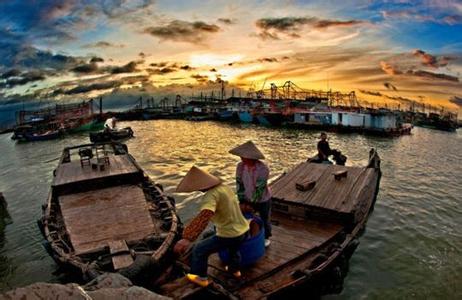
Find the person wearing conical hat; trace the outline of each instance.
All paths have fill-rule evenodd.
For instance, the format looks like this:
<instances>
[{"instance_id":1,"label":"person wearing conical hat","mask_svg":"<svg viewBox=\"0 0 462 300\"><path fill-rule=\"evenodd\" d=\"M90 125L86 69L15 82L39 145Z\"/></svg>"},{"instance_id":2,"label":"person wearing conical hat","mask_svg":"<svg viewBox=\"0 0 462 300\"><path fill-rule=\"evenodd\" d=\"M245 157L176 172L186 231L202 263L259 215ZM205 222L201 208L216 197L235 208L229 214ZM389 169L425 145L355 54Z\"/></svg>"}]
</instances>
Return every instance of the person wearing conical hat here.
<instances>
[{"instance_id":1,"label":"person wearing conical hat","mask_svg":"<svg viewBox=\"0 0 462 300\"><path fill-rule=\"evenodd\" d=\"M238 164L236 170L236 181L237 195L240 202L243 206L250 206L259 213L264 224L265 234L265 245L267 248L270 244L271 228L270 218L271 206L271 192L267 184L270 172L268 167L264 162L260 161L265 158L261 151L256 146L252 141L247 141L247 142L232 149L228 152L234 155L238 156L242 159Z\"/></svg>"},{"instance_id":2,"label":"person wearing conical hat","mask_svg":"<svg viewBox=\"0 0 462 300\"><path fill-rule=\"evenodd\" d=\"M238 200L231 188L222 183L220 179L194 166L188 172L177 187L176 192L187 192L200 191L204 192L201 208L199 214L190 221L183 231L182 239L174 246L174 252L178 254L183 254L205 229L211 220L215 226L216 232L211 236L195 243L192 249L191 262L191 273L187 274L186 278L190 281L204 287L210 283L207 277L208 258L211 254L222 250L227 249L229 254L229 264L228 269L236 278L241 276L239 268L241 257L240 258L239 248L246 238L249 230L249 223L242 214Z\"/></svg>"}]
</instances>

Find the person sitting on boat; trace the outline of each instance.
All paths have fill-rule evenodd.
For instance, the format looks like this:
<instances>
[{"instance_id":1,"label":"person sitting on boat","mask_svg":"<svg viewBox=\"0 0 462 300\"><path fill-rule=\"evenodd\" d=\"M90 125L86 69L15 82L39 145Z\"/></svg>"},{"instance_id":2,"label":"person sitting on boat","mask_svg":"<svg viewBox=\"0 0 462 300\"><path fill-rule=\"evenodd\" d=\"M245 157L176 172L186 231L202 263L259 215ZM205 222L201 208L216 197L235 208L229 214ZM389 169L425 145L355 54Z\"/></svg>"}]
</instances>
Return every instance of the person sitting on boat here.
<instances>
[{"instance_id":1,"label":"person sitting on boat","mask_svg":"<svg viewBox=\"0 0 462 300\"><path fill-rule=\"evenodd\" d=\"M241 245L247 237L249 229L249 223L243 215L240 209L238 200L231 188L222 183L220 179L194 166L193 166L186 175L177 187L176 192L186 192L201 191L205 193L203 197L200 213L190 221L183 231L182 239L178 241L174 247L174 252L178 254L184 254L204 230L210 221L215 225L216 231L210 236L195 243L192 249L191 262L191 273L187 274L186 278L190 281L204 287L210 283L207 276L208 258L211 254L227 249L230 257L228 270L237 278L241 277L240 268L240 256L239 249Z\"/></svg>"},{"instance_id":2,"label":"person sitting on boat","mask_svg":"<svg viewBox=\"0 0 462 300\"><path fill-rule=\"evenodd\" d=\"M260 160L265 158L261 151L260 151L251 140L230 150L229 153L240 157L241 159L236 168L236 185L238 198L241 204L241 207L246 211L250 205L259 215L263 222L265 233L265 247L270 246L271 228L270 218L271 206L271 192L267 184L270 172L268 166Z\"/></svg>"},{"instance_id":3,"label":"person sitting on boat","mask_svg":"<svg viewBox=\"0 0 462 300\"><path fill-rule=\"evenodd\" d=\"M117 119L114 117L110 118L108 118L105 122L104 127L105 131L117 130L116 129L116 125Z\"/></svg>"},{"instance_id":4,"label":"person sitting on boat","mask_svg":"<svg viewBox=\"0 0 462 300\"><path fill-rule=\"evenodd\" d=\"M328 158L332 153L332 151L327 140L327 134L324 132L322 132L320 136L320 140L317 145L318 155L318 159L322 162L329 161Z\"/></svg>"}]
</instances>

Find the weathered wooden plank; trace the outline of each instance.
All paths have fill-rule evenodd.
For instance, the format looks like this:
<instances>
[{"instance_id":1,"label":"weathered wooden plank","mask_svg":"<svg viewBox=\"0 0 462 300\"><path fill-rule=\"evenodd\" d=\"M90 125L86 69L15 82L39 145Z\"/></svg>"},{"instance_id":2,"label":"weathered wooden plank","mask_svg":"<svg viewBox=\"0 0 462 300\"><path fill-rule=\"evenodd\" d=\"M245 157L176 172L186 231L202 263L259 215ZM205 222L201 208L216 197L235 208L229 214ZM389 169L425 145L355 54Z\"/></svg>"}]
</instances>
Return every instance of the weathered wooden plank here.
<instances>
[{"instance_id":1,"label":"weathered wooden plank","mask_svg":"<svg viewBox=\"0 0 462 300\"><path fill-rule=\"evenodd\" d=\"M129 251L129 249L125 241L123 240L118 240L116 241L108 241L108 245L110 249L110 253L112 254L116 254L116 255L112 256L112 260L115 271L116 270L126 267L130 266L133 262L133 259L128 251ZM122 254L117 254L118 253L123 251L128 253Z\"/></svg>"},{"instance_id":2,"label":"weathered wooden plank","mask_svg":"<svg viewBox=\"0 0 462 300\"><path fill-rule=\"evenodd\" d=\"M122 240L131 241L141 239L150 234L158 232L158 225L154 225L153 220L149 212L143 191L139 186L133 185L117 186L96 191L92 191L69 195L61 196L59 200L66 229L69 234L72 244L76 253L84 253L93 249L103 247L107 245L108 241L115 240Z\"/></svg>"},{"instance_id":3,"label":"weathered wooden plank","mask_svg":"<svg viewBox=\"0 0 462 300\"><path fill-rule=\"evenodd\" d=\"M105 170L101 171L92 169L91 166L86 166L82 167L79 160L75 160L68 163L64 163L59 166L56 171L56 176L52 185L57 186L70 183L110 176L134 173L139 171L135 164L129 159L128 155L110 155L109 160L110 164L105 166ZM96 158L92 158L92 162L96 162Z\"/></svg>"}]
</instances>

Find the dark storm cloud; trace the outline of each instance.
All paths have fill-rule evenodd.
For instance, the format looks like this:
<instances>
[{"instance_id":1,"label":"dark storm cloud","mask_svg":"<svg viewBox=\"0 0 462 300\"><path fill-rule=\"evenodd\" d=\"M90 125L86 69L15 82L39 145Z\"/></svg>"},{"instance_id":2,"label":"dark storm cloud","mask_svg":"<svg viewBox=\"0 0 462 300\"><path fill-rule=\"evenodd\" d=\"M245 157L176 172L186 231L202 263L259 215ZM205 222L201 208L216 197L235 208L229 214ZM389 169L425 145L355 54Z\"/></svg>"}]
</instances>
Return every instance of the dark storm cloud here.
<instances>
[{"instance_id":1,"label":"dark storm cloud","mask_svg":"<svg viewBox=\"0 0 462 300\"><path fill-rule=\"evenodd\" d=\"M5 79L12 77L16 77L20 75L21 73L21 71L17 69L12 69L4 73L0 76L0 78Z\"/></svg>"},{"instance_id":2,"label":"dark storm cloud","mask_svg":"<svg viewBox=\"0 0 462 300\"><path fill-rule=\"evenodd\" d=\"M280 39L278 34L282 33L290 37L297 38L301 36L297 34L303 30L304 26L308 26L315 29L327 29L333 27L350 27L367 23L366 21L360 20L350 20L344 21L336 20L320 19L316 17L283 17L279 18L266 18L258 19L255 24L257 28L261 30L257 35L263 39Z\"/></svg>"},{"instance_id":3,"label":"dark storm cloud","mask_svg":"<svg viewBox=\"0 0 462 300\"><path fill-rule=\"evenodd\" d=\"M162 40L167 40L184 42L195 43L200 43L204 41L206 37L212 34L219 32L221 29L220 27L214 24L208 24L202 21L188 22L179 20L175 20L164 26L159 26L149 27L144 30L144 32L157 37Z\"/></svg>"},{"instance_id":4,"label":"dark storm cloud","mask_svg":"<svg viewBox=\"0 0 462 300\"><path fill-rule=\"evenodd\" d=\"M122 66L109 67L109 70L111 74L129 73L138 72L141 70L137 69L137 65L141 63L142 62L136 61L132 61Z\"/></svg>"},{"instance_id":5,"label":"dark storm cloud","mask_svg":"<svg viewBox=\"0 0 462 300\"><path fill-rule=\"evenodd\" d=\"M79 65L71 69L72 72L77 73L82 73L87 74L94 73L98 71L98 67L96 63L88 63L90 64L85 64Z\"/></svg>"},{"instance_id":6,"label":"dark storm cloud","mask_svg":"<svg viewBox=\"0 0 462 300\"><path fill-rule=\"evenodd\" d=\"M100 57L92 57L89 62L92 63L104 62L104 59Z\"/></svg>"},{"instance_id":7,"label":"dark storm cloud","mask_svg":"<svg viewBox=\"0 0 462 300\"><path fill-rule=\"evenodd\" d=\"M87 85L80 85L76 87L66 91L59 91L67 95L79 94L83 93L87 93L91 91L98 90L102 90L114 88L118 87L123 83L119 81L109 81L107 82L99 83L95 83Z\"/></svg>"},{"instance_id":8,"label":"dark storm cloud","mask_svg":"<svg viewBox=\"0 0 462 300\"><path fill-rule=\"evenodd\" d=\"M40 71L30 71L28 72L23 72L18 74L15 72L16 75L14 76L5 77L5 79L2 83L0 80L0 87L5 88L11 88L17 86L24 85L31 82L40 81L45 79L46 77L44 73Z\"/></svg>"}]
</instances>

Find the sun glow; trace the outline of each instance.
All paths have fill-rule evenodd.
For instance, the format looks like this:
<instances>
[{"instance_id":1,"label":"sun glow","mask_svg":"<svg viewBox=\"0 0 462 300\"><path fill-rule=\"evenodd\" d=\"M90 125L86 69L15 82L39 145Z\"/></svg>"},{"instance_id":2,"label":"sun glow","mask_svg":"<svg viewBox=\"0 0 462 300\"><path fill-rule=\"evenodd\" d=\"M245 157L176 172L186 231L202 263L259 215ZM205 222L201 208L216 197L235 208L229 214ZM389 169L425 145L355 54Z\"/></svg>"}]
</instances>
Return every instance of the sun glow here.
<instances>
[{"instance_id":1,"label":"sun glow","mask_svg":"<svg viewBox=\"0 0 462 300\"><path fill-rule=\"evenodd\" d=\"M214 67L223 66L240 60L244 57L243 56L238 54L234 55L219 55L207 53L208 54L200 54L192 55L190 58L190 62L193 67L202 67L207 66Z\"/></svg>"}]
</instances>

